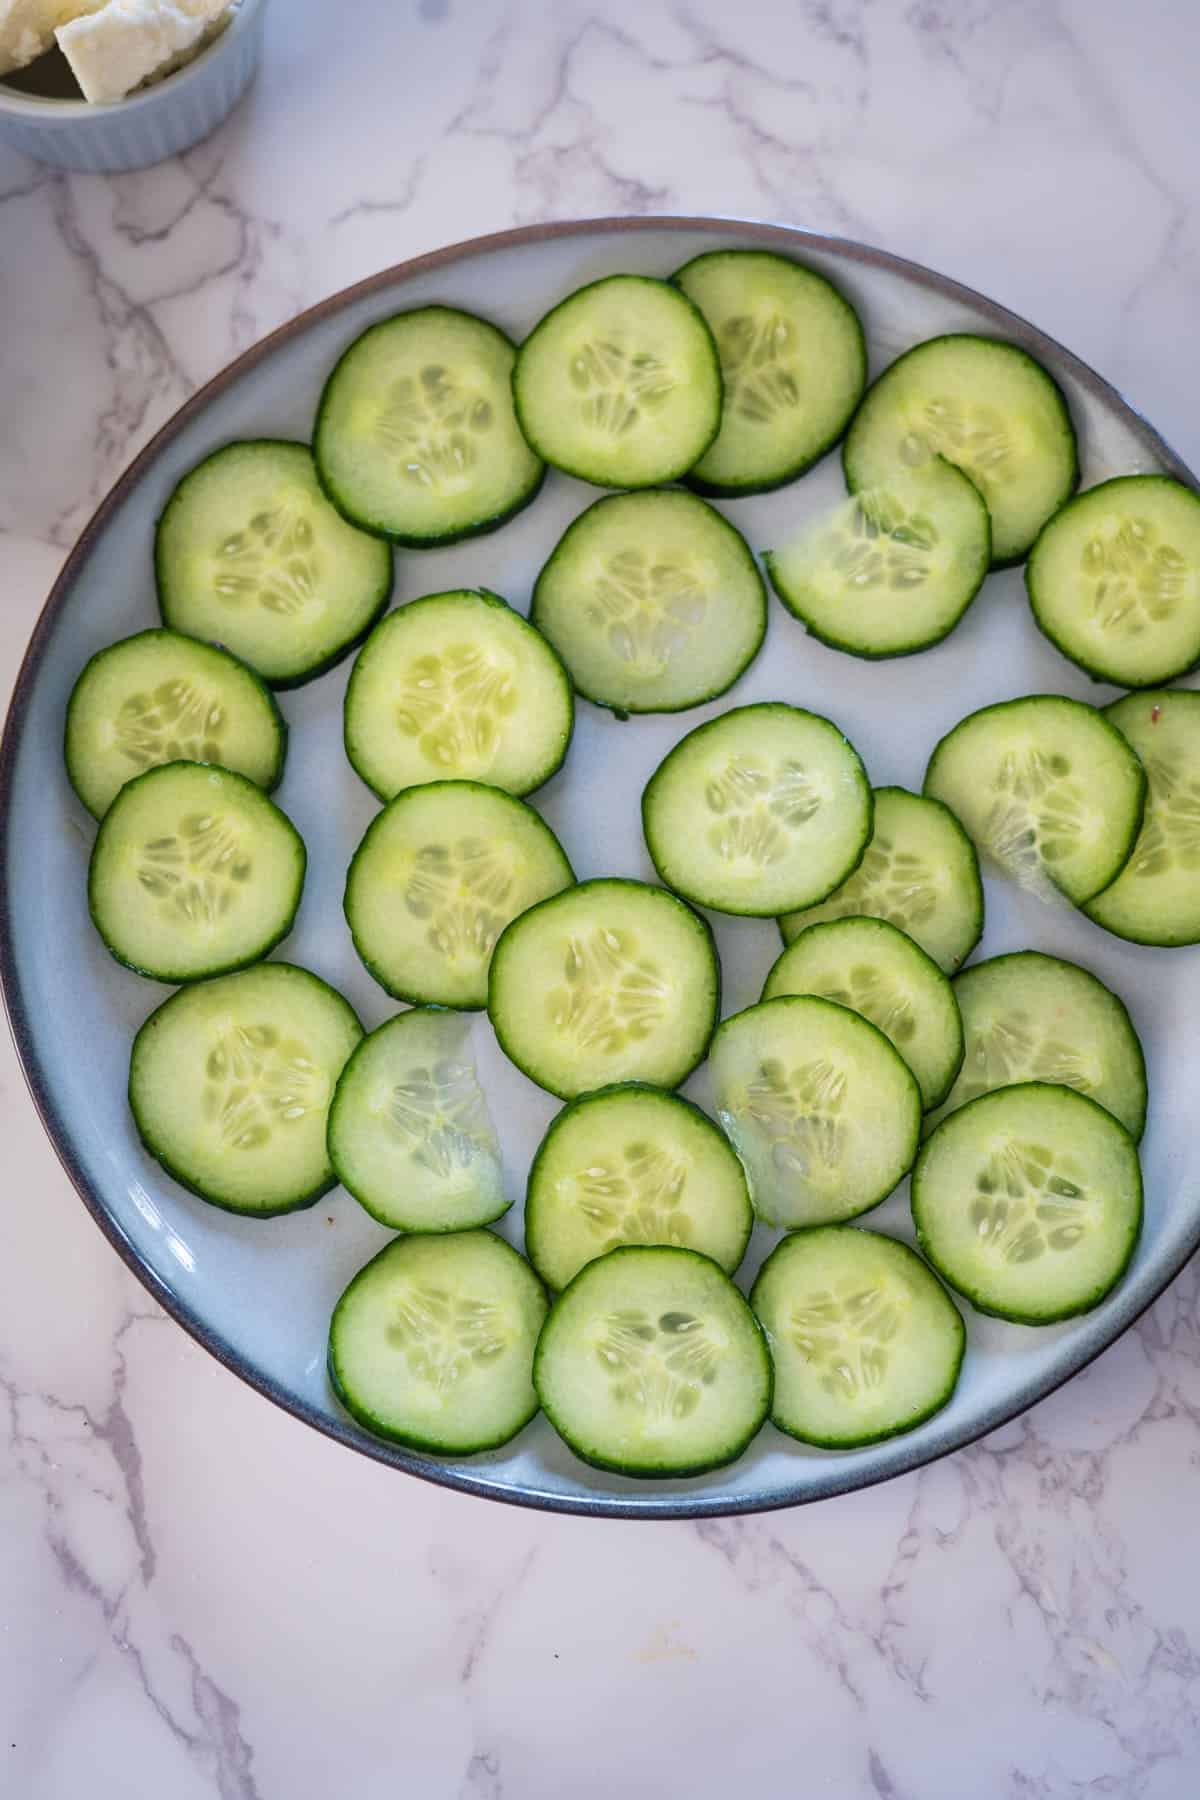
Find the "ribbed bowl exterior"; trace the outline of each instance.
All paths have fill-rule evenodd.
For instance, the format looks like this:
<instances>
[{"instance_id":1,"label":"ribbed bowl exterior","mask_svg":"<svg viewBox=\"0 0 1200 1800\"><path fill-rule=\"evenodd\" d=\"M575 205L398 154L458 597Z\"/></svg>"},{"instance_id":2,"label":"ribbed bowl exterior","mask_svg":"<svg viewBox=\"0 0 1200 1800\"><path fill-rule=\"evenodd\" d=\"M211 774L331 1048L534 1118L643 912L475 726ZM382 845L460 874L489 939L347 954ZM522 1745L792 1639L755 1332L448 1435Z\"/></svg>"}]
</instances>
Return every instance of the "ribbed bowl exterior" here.
<instances>
[{"instance_id":1,"label":"ribbed bowl exterior","mask_svg":"<svg viewBox=\"0 0 1200 1800\"><path fill-rule=\"evenodd\" d=\"M100 173L128 171L163 161L201 142L223 122L249 86L260 58L266 9L265 0L244 0L243 8L217 40L194 64L128 101L85 108L84 103L31 103L23 96L0 94L0 140L41 162L66 169Z\"/></svg>"}]
</instances>

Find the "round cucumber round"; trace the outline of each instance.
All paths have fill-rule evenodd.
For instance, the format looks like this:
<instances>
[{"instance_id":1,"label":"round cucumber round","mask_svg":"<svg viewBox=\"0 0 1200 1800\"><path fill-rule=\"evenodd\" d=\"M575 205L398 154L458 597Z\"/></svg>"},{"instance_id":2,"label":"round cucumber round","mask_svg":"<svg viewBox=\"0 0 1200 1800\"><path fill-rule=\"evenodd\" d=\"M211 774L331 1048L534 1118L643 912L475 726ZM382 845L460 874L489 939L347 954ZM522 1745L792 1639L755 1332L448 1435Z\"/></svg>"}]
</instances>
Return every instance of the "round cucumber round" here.
<instances>
[{"instance_id":1,"label":"round cucumber round","mask_svg":"<svg viewBox=\"0 0 1200 1800\"><path fill-rule=\"evenodd\" d=\"M569 295L540 321L521 346L512 378L517 417L528 442L544 461L596 485L626 488L657 486L680 478L696 463L718 433L723 391L716 348L701 313L679 290L655 278L618 274L601 279Z\"/></svg>"},{"instance_id":2,"label":"round cucumber round","mask_svg":"<svg viewBox=\"0 0 1200 1800\"><path fill-rule=\"evenodd\" d=\"M415 1003L480 1010L487 1003L488 971L495 944L508 923L530 907L569 886L575 878L557 837L532 808L500 789L473 782L431 782L401 791L372 821L349 865L343 906L357 952L374 979L393 997Z\"/></svg>"},{"instance_id":3,"label":"round cucumber round","mask_svg":"<svg viewBox=\"0 0 1200 1800\"><path fill-rule=\"evenodd\" d=\"M907 934L880 919L850 917L814 925L802 932L778 958L767 978L762 997L764 1001L783 995L814 995L836 1002L863 1016L883 1032L917 1078L924 1109L939 1106L953 1083L963 1059L963 1027L952 986L934 961Z\"/></svg>"},{"instance_id":4,"label":"round cucumber round","mask_svg":"<svg viewBox=\"0 0 1200 1800\"><path fill-rule=\"evenodd\" d=\"M719 696L737 680L757 654L766 631L766 592L759 570L741 534L713 508L694 495L678 490L658 490L607 496L595 502L569 526L537 579L530 618L563 657L580 695L619 714L681 711Z\"/></svg>"},{"instance_id":5,"label":"round cucumber round","mask_svg":"<svg viewBox=\"0 0 1200 1800\"><path fill-rule=\"evenodd\" d=\"M485 781L518 796L532 792L555 773L564 760L573 730L574 712L570 679L553 647L501 598L484 590L456 590L408 602L378 623L357 656L346 690L344 716L345 747L353 768L381 799L388 800L407 787L434 780L465 779Z\"/></svg>"},{"instance_id":6,"label":"round cucumber round","mask_svg":"<svg viewBox=\"0 0 1200 1800\"><path fill-rule=\"evenodd\" d=\"M772 1387L771 1360L760 1328L739 1290L714 1261L687 1248L625 1246L587 1263L553 1304L537 1343L533 1379L545 1415L576 1455L596 1467L639 1477L688 1476L727 1465L741 1454L767 1417Z\"/></svg>"},{"instance_id":7,"label":"round cucumber round","mask_svg":"<svg viewBox=\"0 0 1200 1800\"><path fill-rule=\"evenodd\" d=\"M721 973L709 925L673 894L638 881L610 878L582 882L524 912L502 933L491 962L488 1011L500 1045L513 1063L541 1087L565 1100L619 1081L639 1080L670 1089L683 1081L702 1060L718 1017Z\"/></svg>"},{"instance_id":8,"label":"round cucumber round","mask_svg":"<svg viewBox=\"0 0 1200 1800\"><path fill-rule=\"evenodd\" d=\"M1200 943L1200 693L1189 690L1166 690L1125 696L1105 709L1105 717L1119 729L1145 767L1148 785L1145 819L1129 859L1114 881L1085 907L1090 918L1115 935L1140 944L1172 947Z\"/></svg>"},{"instance_id":9,"label":"round cucumber round","mask_svg":"<svg viewBox=\"0 0 1200 1800\"><path fill-rule=\"evenodd\" d=\"M121 788L149 768L180 760L214 763L244 775L269 792L281 778L287 743L287 727L272 694L253 670L225 651L166 629L149 629L97 651L80 673L67 704L65 758L69 778L83 805L100 820Z\"/></svg>"},{"instance_id":10,"label":"round cucumber round","mask_svg":"<svg viewBox=\"0 0 1200 1800\"><path fill-rule=\"evenodd\" d=\"M990 564L991 532L988 511L976 487L956 468L938 455L916 470L898 469L886 486L859 491L779 550L767 552L764 558L773 586L786 607L819 641L858 656L873 659L913 654L942 641L958 623L983 582Z\"/></svg>"},{"instance_id":11,"label":"round cucumber round","mask_svg":"<svg viewBox=\"0 0 1200 1800\"><path fill-rule=\"evenodd\" d=\"M512 407L511 378L517 350L492 323L456 308L435 305L400 313L369 327L346 349L327 380L318 408L313 445L320 481L339 512L362 529L414 548L443 545L492 531L533 501L544 479L544 465L522 436Z\"/></svg>"},{"instance_id":12,"label":"round cucumber round","mask_svg":"<svg viewBox=\"0 0 1200 1800\"><path fill-rule=\"evenodd\" d=\"M1032 950L992 957L963 971L952 984L963 1023L965 1047L961 1070L941 1109L926 1122L929 1129L954 1110L986 1092L1031 1081L1072 1087L1112 1111L1137 1142L1143 1133L1147 1107L1146 1069L1141 1045L1124 1003L1094 975L1074 963Z\"/></svg>"},{"instance_id":13,"label":"round cucumber round","mask_svg":"<svg viewBox=\"0 0 1200 1800\"><path fill-rule=\"evenodd\" d=\"M913 1429L947 1404L957 1385L967 1339L961 1314L937 1278L907 1245L877 1232L851 1226L814 1227L785 1236L762 1265L749 1301L767 1336L775 1372L771 1421L802 1442L835 1449L859 1448Z\"/></svg>"},{"instance_id":14,"label":"round cucumber round","mask_svg":"<svg viewBox=\"0 0 1200 1800\"><path fill-rule=\"evenodd\" d=\"M247 662L275 688L304 684L336 663L362 639L388 603L395 573L390 548L347 522L322 494L309 446L275 439L233 443L213 453L180 480L157 523L155 569L160 609L165 625L188 635L220 644Z\"/></svg>"},{"instance_id":15,"label":"round cucumber round","mask_svg":"<svg viewBox=\"0 0 1200 1800\"><path fill-rule=\"evenodd\" d=\"M1094 897L1113 880L1128 859L1142 821L1146 784L1140 761L1114 725L1092 706L1059 695L1032 695L982 708L962 720L936 745L926 772L924 792L952 807L980 849L996 866L1043 899L1063 897L1078 906Z\"/></svg>"},{"instance_id":16,"label":"round cucumber round","mask_svg":"<svg viewBox=\"0 0 1200 1800\"><path fill-rule=\"evenodd\" d=\"M720 433L688 475L689 485L712 494L745 495L774 489L798 477L830 449L842 435L862 395L866 379L866 347L861 322L853 307L826 277L788 258L764 251L714 251L696 257L676 272L673 281L703 313L718 348L724 391Z\"/></svg>"},{"instance_id":17,"label":"round cucumber round","mask_svg":"<svg viewBox=\"0 0 1200 1800\"><path fill-rule=\"evenodd\" d=\"M688 733L666 756L647 784L642 801L643 830L650 855L663 882L691 901L732 915L769 916L818 903L845 879L861 859L872 830L872 794L860 757L835 724L821 716L781 702L734 708Z\"/></svg>"},{"instance_id":18,"label":"round cucumber round","mask_svg":"<svg viewBox=\"0 0 1200 1800\"><path fill-rule=\"evenodd\" d=\"M1142 1181L1136 1146L1122 1125L1104 1108L1071 1088L1030 1082L984 1094L947 1117L924 1144L912 1177L912 1212L921 1248L942 1277L982 1312L1027 1325L1045 1325L1091 1310L1113 1289L1125 1271L1136 1247L1142 1220Z\"/></svg>"},{"instance_id":19,"label":"round cucumber round","mask_svg":"<svg viewBox=\"0 0 1200 1800\"><path fill-rule=\"evenodd\" d=\"M474 1230L443 1236L416 1235L392 1241L354 1276L334 1309L329 1332L328 1366L332 1388L348 1412L373 1435L433 1454L462 1456L496 1448L517 1435L539 1408L531 1377L534 1349L548 1308L538 1277L516 1250L490 1231Z\"/></svg>"},{"instance_id":20,"label":"round cucumber round","mask_svg":"<svg viewBox=\"0 0 1200 1800\"><path fill-rule=\"evenodd\" d=\"M1181 483L1164 475L1133 475L1108 480L1078 495L1045 525L1031 552L1024 576L1034 619L1045 636L1067 657L1097 679L1130 688L1148 688L1182 675L1200 662L1200 496Z\"/></svg>"},{"instance_id":21,"label":"round cucumber round","mask_svg":"<svg viewBox=\"0 0 1200 1800\"><path fill-rule=\"evenodd\" d=\"M341 1073L328 1116L328 1151L339 1180L368 1213L390 1229L406 1232L455 1231L490 1223L507 1211L498 1141L470 1052L467 1021L459 1014L419 1006L388 1020L360 1042Z\"/></svg>"},{"instance_id":22,"label":"round cucumber round","mask_svg":"<svg viewBox=\"0 0 1200 1800\"><path fill-rule=\"evenodd\" d=\"M920 1140L921 1096L914 1075L883 1033L862 1016L823 998L782 996L751 1007L723 1021L714 1036L709 1060L717 1114L746 1168L754 1210L766 1223L787 1227L838 1222L867 1211L887 1197L911 1166Z\"/></svg>"},{"instance_id":23,"label":"round cucumber round","mask_svg":"<svg viewBox=\"0 0 1200 1800\"><path fill-rule=\"evenodd\" d=\"M305 845L290 820L252 781L237 773L211 765L183 761L160 765L126 784L108 809L96 837L89 866L88 902L93 922L111 954L134 971L163 982L180 983L226 973L260 960L291 931L307 872Z\"/></svg>"},{"instance_id":24,"label":"round cucumber round","mask_svg":"<svg viewBox=\"0 0 1200 1800\"><path fill-rule=\"evenodd\" d=\"M744 1255L753 1222L745 1175L726 1138L706 1115L682 1097L637 1083L623 1083L583 1096L567 1105L550 1125L530 1169L525 1208L526 1252L549 1288L563 1290L585 1264L623 1244L665 1244L700 1250L732 1275Z\"/></svg>"},{"instance_id":25,"label":"round cucumber round","mask_svg":"<svg viewBox=\"0 0 1200 1800\"><path fill-rule=\"evenodd\" d=\"M216 1207L258 1218L309 1207L334 1185L335 1177L325 1144L329 1102L344 1064L364 1033L355 1013L341 995L309 971L284 963L263 963L253 968L184 988L169 997L143 1024L134 1041L130 1063L129 1102L138 1133L146 1149L176 1181Z\"/></svg>"},{"instance_id":26,"label":"round cucumber round","mask_svg":"<svg viewBox=\"0 0 1200 1800\"><path fill-rule=\"evenodd\" d=\"M948 974L958 968L978 943L983 931L983 895L976 849L954 814L940 802L895 786L874 789L873 832L859 865L848 879L820 905L780 917L779 925L786 944L810 926L831 919L860 915L881 918L903 930Z\"/></svg>"},{"instance_id":27,"label":"round cucumber round","mask_svg":"<svg viewBox=\"0 0 1200 1800\"><path fill-rule=\"evenodd\" d=\"M1064 395L1052 376L1029 354L1009 342L971 334L949 334L920 343L898 358L868 390L845 439L842 461L851 492L887 485L898 468L916 468L937 454L959 467L981 493L991 517L993 567L1022 561L1045 522L1063 505L1078 483L1078 459L1075 435Z\"/></svg>"}]
</instances>

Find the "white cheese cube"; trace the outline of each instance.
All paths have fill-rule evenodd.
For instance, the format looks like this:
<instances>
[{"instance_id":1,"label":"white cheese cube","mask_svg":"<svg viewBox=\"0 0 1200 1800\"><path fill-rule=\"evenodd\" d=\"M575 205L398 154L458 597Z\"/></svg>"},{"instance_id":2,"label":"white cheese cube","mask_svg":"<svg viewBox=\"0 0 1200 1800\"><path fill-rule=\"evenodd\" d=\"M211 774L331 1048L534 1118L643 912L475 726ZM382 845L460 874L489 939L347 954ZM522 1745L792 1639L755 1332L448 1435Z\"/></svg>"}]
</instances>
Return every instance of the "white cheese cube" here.
<instances>
[{"instance_id":1,"label":"white cheese cube","mask_svg":"<svg viewBox=\"0 0 1200 1800\"><path fill-rule=\"evenodd\" d=\"M104 4L104 0L0 0L0 76L27 65L53 46L56 29L73 19Z\"/></svg>"},{"instance_id":2,"label":"white cheese cube","mask_svg":"<svg viewBox=\"0 0 1200 1800\"><path fill-rule=\"evenodd\" d=\"M160 71L182 59L199 45L215 21L229 9L230 0L107 0L97 11L59 27L54 34L88 102L118 101Z\"/></svg>"}]
</instances>

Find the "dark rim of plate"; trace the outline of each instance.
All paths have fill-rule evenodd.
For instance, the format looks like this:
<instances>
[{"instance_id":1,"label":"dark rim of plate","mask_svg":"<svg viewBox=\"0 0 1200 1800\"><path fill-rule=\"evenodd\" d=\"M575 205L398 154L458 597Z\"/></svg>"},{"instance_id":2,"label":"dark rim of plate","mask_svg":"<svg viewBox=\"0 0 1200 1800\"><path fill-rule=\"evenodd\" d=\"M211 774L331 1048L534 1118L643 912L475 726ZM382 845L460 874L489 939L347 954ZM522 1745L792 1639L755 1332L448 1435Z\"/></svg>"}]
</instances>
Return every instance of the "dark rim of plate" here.
<instances>
[{"instance_id":1,"label":"dark rim of plate","mask_svg":"<svg viewBox=\"0 0 1200 1800\"><path fill-rule=\"evenodd\" d=\"M771 1511L862 1489L911 1471L980 1440L1054 1392L1108 1348L1156 1301L1200 1245L1200 1211L1163 1265L1128 1275L1112 1302L1080 1324L1061 1373L1050 1380L1031 1381L985 1409L965 1431L934 1420L912 1439L896 1438L798 1488L784 1483L770 1492L718 1493L671 1485L580 1495L543 1488L502 1486L487 1478L488 1459L456 1467L371 1437L346 1417L323 1412L252 1366L157 1274L117 1223L79 1161L57 1106L50 1075L37 1055L20 985L18 953L4 875L11 853L11 799L18 744L45 649L97 537L161 452L214 399L314 323L429 271L446 270L481 255L563 239L641 232L708 234L721 242L793 253L826 254L865 268L882 269L985 318L1004 337L1051 361L1124 422L1168 472L1194 489L1200 485L1182 460L1108 381L1051 337L968 286L886 251L850 240L736 217L653 215L538 224L469 239L402 262L321 301L252 346L186 401L126 468L80 534L40 614L18 673L0 749L0 985L17 1052L32 1099L61 1164L100 1229L159 1305L217 1360L285 1411L353 1450L443 1487L534 1509L599 1517L697 1519Z\"/></svg>"}]
</instances>

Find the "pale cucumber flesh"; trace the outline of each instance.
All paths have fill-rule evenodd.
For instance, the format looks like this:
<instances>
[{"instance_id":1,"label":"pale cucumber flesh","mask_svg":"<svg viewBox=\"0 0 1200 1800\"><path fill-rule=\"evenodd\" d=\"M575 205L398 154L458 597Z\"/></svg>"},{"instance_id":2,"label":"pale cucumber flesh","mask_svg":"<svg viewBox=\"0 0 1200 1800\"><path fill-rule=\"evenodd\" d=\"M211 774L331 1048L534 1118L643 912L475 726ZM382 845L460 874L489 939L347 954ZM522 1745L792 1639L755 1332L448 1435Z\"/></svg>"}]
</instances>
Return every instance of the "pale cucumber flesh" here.
<instances>
[{"instance_id":1,"label":"pale cucumber flesh","mask_svg":"<svg viewBox=\"0 0 1200 1800\"><path fill-rule=\"evenodd\" d=\"M751 1304L767 1335L776 1374L771 1418L778 1427L803 1441L840 1450L876 1442L915 1428L949 1401L957 1382L965 1347L965 1330L958 1310L936 1277L908 1246L876 1232L848 1226L828 1226L797 1232L783 1239L764 1263L751 1292Z\"/></svg>"},{"instance_id":2,"label":"pale cucumber flesh","mask_svg":"<svg viewBox=\"0 0 1200 1800\"><path fill-rule=\"evenodd\" d=\"M335 1308L330 1326L328 1364L333 1390L355 1419L375 1435L435 1454L464 1455L498 1447L528 1423L538 1408L531 1377L534 1348L548 1307L543 1288L525 1260L503 1240L488 1231L459 1231L436 1237L414 1235L393 1241L354 1277Z\"/></svg>"},{"instance_id":3,"label":"pale cucumber flesh","mask_svg":"<svg viewBox=\"0 0 1200 1800\"><path fill-rule=\"evenodd\" d=\"M881 918L906 932L947 974L959 967L977 943L983 928L983 897L977 856L972 842L951 810L941 803L894 786L874 790L873 831L861 861L849 879L817 906L783 916L779 924L786 943L810 925L837 918L862 915Z\"/></svg>"},{"instance_id":4,"label":"pale cucumber flesh","mask_svg":"<svg viewBox=\"0 0 1200 1800\"><path fill-rule=\"evenodd\" d=\"M1142 1224L1142 1182L1136 1147L1122 1125L1105 1109L1068 1087L1027 1083L986 1094L947 1117L927 1141L912 1176L912 1209L921 1248L944 1279L982 1311L1029 1325L1048 1324L1092 1309L1111 1291L1129 1264Z\"/></svg>"},{"instance_id":5,"label":"pale cucumber flesh","mask_svg":"<svg viewBox=\"0 0 1200 1800\"><path fill-rule=\"evenodd\" d=\"M408 1232L461 1230L490 1223L507 1211L498 1141L472 1057L467 1022L460 1014L414 1007L386 1022L361 1042L342 1073L329 1114L328 1151L340 1181L372 1216L391 1229Z\"/></svg>"},{"instance_id":6,"label":"pale cucumber flesh","mask_svg":"<svg viewBox=\"0 0 1200 1800\"><path fill-rule=\"evenodd\" d=\"M688 1475L723 1466L738 1456L765 1420L771 1393L771 1367L765 1340L743 1296L715 1262L686 1248L621 1247L586 1265L553 1305L538 1344L533 1377L547 1417L577 1455L597 1466L636 1476Z\"/></svg>"}]
</instances>

